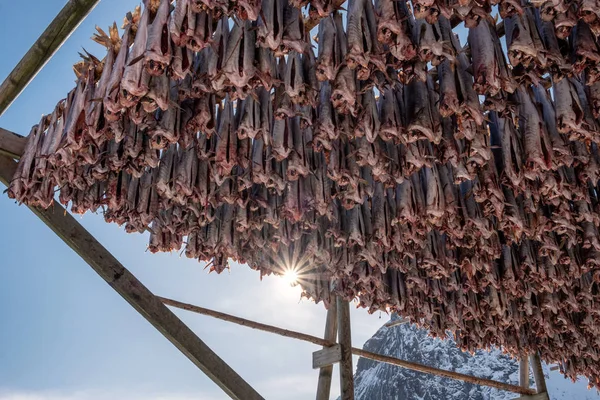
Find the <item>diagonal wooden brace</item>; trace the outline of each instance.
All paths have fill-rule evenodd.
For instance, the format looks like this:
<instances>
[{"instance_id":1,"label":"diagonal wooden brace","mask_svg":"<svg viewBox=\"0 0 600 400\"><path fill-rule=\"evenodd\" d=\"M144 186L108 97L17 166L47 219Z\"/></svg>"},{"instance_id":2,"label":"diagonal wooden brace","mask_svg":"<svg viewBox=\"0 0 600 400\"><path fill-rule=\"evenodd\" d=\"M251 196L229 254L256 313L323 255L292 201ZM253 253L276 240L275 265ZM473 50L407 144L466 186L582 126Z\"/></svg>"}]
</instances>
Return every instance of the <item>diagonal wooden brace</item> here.
<instances>
[{"instance_id":1,"label":"diagonal wooden brace","mask_svg":"<svg viewBox=\"0 0 600 400\"><path fill-rule=\"evenodd\" d=\"M33 207L28 207L95 271L139 313L226 393L231 399L244 400L262 400L263 398L224 361L215 353L150 291L59 204L55 204L49 210ZM0 154L0 181L7 186L16 170L17 162Z\"/></svg>"}]
</instances>

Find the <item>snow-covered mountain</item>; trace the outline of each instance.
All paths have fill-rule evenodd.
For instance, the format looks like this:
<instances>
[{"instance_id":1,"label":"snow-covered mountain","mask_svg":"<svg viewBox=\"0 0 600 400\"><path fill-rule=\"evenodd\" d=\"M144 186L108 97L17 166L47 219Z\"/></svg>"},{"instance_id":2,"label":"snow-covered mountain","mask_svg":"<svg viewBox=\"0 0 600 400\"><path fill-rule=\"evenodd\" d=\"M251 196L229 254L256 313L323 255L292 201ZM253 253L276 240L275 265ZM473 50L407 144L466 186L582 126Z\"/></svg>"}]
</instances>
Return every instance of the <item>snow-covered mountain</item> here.
<instances>
[{"instance_id":1,"label":"snow-covered mountain","mask_svg":"<svg viewBox=\"0 0 600 400\"><path fill-rule=\"evenodd\" d=\"M365 343L364 349L373 352L458 372L487 378L509 383L518 384L518 362L503 354L498 348L490 352L478 351L474 356L460 351L451 339L443 340L429 337L426 331L409 324L405 324L388 328L384 326L378 330L374 336ZM443 399L462 400L506 400L520 397L516 394L413 371L390 365L360 358L355 375L355 386L356 400L439 400ZM587 390L587 380L583 378L574 383L564 377L557 371L551 371L544 365L549 395L552 400L600 400L597 390ZM393 315L392 320L398 318ZM531 383L533 387L533 377Z\"/></svg>"}]
</instances>

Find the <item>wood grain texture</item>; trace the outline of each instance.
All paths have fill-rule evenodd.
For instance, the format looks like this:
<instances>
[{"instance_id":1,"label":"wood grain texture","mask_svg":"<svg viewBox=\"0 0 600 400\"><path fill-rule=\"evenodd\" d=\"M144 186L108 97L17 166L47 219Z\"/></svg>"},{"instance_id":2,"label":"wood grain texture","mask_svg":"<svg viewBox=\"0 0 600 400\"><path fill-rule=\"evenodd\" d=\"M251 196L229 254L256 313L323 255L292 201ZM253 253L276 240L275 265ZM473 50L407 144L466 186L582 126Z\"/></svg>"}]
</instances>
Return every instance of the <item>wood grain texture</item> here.
<instances>
[{"instance_id":1,"label":"wood grain texture","mask_svg":"<svg viewBox=\"0 0 600 400\"><path fill-rule=\"evenodd\" d=\"M46 210L33 207L28 207L117 292L137 311L224 391L231 399L246 400L258 400L263 398L228 365L201 340L150 291L59 204L55 203L50 209ZM0 155L0 181L6 185L10 181L16 170L17 162Z\"/></svg>"},{"instance_id":2,"label":"wood grain texture","mask_svg":"<svg viewBox=\"0 0 600 400\"><path fill-rule=\"evenodd\" d=\"M385 356L356 348L352 348L352 353L355 355L377 361L399 366L419 372L428 373L444 377L471 383L478 385L487 386L520 394L527 395L535 394L535 390L492 380L440 369L420 364L402 360L393 357Z\"/></svg>"},{"instance_id":3,"label":"wood grain texture","mask_svg":"<svg viewBox=\"0 0 600 400\"><path fill-rule=\"evenodd\" d=\"M333 365L321 368L319 372L319 377L316 396L316 400L329 400L330 398L331 386L333 370ZM332 342L336 342L337 332L337 301L331 302L327 313L325 330L324 335L324 339Z\"/></svg>"},{"instance_id":4,"label":"wood grain texture","mask_svg":"<svg viewBox=\"0 0 600 400\"><path fill-rule=\"evenodd\" d=\"M19 159L23 153L27 142L27 137L24 137L10 131L0 128L0 155L4 155L14 159Z\"/></svg>"},{"instance_id":5,"label":"wood grain texture","mask_svg":"<svg viewBox=\"0 0 600 400\"><path fill-rule=\"evenodd\" d=\"M541 360L537 353L530 357L533 373L537 391L537 393L546 393L547 389L546 385L545 378L542 367Z\"/></svg>"},{"instance_id":6,"label":"wood grain texture","mask_svg":"<svg viewBox=\"0 0 600 400\"><path fill-rule=\"evenodd\" d=\"M313 353L313 369L318 369L322 368L326 366L330 366L341 361L341 348L339 344L336 344L330 347L326 347Z\"/></svg>"},{"instance_id":7,"label":"wood grain texture","mask_svg":"<svg viewBox=\"0 0 600 400\"><path fill-rule=\"evenodd\" d=\"M218 319L255 329L277 334L281 336L288 337L304 341L323 346L330 346L336 343L310 335L277 327L270 325L253 321L243 318L190 304L185 303L162 297L156 296L165 304L170 306L204 315L210 316Z\"/></svg>"},{"instance_id":8,"label":"wood grain texture","mask_svg":"<svg viewBox=\"0 0 600 400\"><path fill-rule=\"evenodd\" d=\"M525 388L529 388L529 364L528 359L529 359L528 355L523 355L521 359L520 358L519 373L520 371L519 378L519 382L520 386Z\"/></svg>"},{"instance_id":9,"label":"wood grain texture","mask_svg":"<svg viewBox=\"0 0 600 400\"><path fill-rule=\"evenodd\" d=\"M340 382L341 400L354 400L354 382L352 358L351 328L349 303L337 296L338 330L338 341L341 347L340 376Z\"/></svg>"},{"instance_id":10,"label":"wood grain texture","mask_svg":"<svg viewBox=\"0 0 600 400\"><path fill-rule=\"evenodd\" d=\"M492 380L440 369L383 355L352 347L351 350L352 354L376 361L382 362L420 372L428 373L452 379L473 383L479 385L493 387L498 389L526 395L535 394L535 390ZM255 329L273 333L277 333L281 328L275 327L222 313L215 311L165 298L159 297L166 304L190 311L195 312L231 322ZM286 333L284 336L324 346L330 346L336 343L315 336L287 330L282 330ZM339 306L337 306L339 312Z\"/></svg>"}]
</instances>

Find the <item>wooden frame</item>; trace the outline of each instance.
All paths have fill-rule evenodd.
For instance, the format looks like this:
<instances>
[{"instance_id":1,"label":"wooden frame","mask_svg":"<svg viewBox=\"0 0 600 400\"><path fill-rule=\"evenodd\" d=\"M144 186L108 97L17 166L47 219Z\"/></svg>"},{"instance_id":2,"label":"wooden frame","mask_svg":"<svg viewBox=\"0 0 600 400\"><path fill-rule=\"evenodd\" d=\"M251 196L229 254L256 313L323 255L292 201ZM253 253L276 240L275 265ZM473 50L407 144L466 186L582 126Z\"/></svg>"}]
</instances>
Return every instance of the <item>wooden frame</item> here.
<instances>
[{"instance_id":1,"label":"wooden frame","mask_svg":"<svg viewBox=\"0 0 600 400\"><path fill-rule=\"evenodd\" d=\"M333 372L333 364L320 369L317 389L316 400L329 400L330 396L332 376ZM327 312L325 331L324 335L324 339L328 341L335 342L337 334L337 302L331 302L330 306Z\"/></svg>"},{"instance_id":2,"label":"wooden frame","mask_svg":"<svg viewBox=\"0 0 600 400\"><path fill-rule=\"evenodd\" d=\"M27 138L14 133L4 129L0 128L0 155L4 155L14 159L19 159L25 149Z\"/></svg>"},{"instance_id":3,"label":"wooden frame","mask_svg":"<svg viewBox=\"0 0 600 400\"><path fill-rule=\"evenodd\" d=\"M417 371L484 386L487 386L524 395L531 395L536 394L536 390L525 387L518 386L492 380L445 370L378 354L362 349L351 347L351 354L377 361L386 363ZM325 339L314 336L269 325L257 322L198 306L160 297L167 305L241 325L249 328L256 329L307 342L322 346L332 346L337 343L328 338L335 337L334 329L331 327L331 323L327 326ZM337 312L332 312L328 311L328 322L337 314L338 325L340 322L340 305L338 302L337 307ZM323 386L320 379L319 387Z\"/></svg>"},{"instance_id":4,"label":"wooden frame","mask_svg":"<svg viewBox=\"0 0 600 400\"><path fill-rule=\"evenodd\" d=\"M373 353L352 347L349 304L339 298L333 302L328 311L324 339L260 323L199 307L156 296L131 273L58 203L47 210L34 207L28 207L135 309L226 393L232 399L251 400L263 398L164 305L182 308L249 327L316 344L328 348L334 346L340 347L340 383L343 400L353 400L354 394L352 367L352 354L378 361L436 375L510 391L524 395L523 399L548 399L539 356L535 355L531 358L537 390L530 389L521 379L522 386L518 386L439 369ZM6 110L70 35L97 4L100 0L69 0L60 12L0 86L0 116ZM8 186L16 170L17 163L13 160L20 158L25 148L27 138L0 128L0 181ZM317 400L329 399L333 365L329 364L320 368ZM308 31L316 26L318 20L308 19L305 24ZM334 7L340 7L344 0L335 0ZM503 26L498 24L499 35L503 35ZM391 327L404 322L387 325Z\"/></svg>"},{"instance_id":5,"label":"wooden frame","mask_svg":"<svg viewBox=\"0 0 600 400\"><path fill-rule=\"evenodd\" d=\"M244 400L254 399L259 400L263 398L199 338L148 289L132 274L59 204L55 203L53 207L47 210L34 207L28 207L70 247L139 313L201 370L233 399ZM0 181L7 186L16 170L17 162L0 155Z\"/></svg>"}]
</instances>

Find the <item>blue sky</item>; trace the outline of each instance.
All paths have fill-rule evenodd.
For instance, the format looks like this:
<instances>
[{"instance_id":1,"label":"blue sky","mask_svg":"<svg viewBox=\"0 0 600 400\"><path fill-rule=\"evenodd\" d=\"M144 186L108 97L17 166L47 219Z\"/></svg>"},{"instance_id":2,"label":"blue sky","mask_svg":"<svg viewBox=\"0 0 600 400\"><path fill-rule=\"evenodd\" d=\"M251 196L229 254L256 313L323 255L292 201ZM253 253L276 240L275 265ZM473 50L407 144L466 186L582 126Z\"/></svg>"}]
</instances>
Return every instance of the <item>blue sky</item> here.
<instances>
[{"instance_id":1,"label":"blue sky","mask_svg":"<svg viewBox=\"0 0 600 400\"><path fill-rule=\"evenodd\" d=\"M135 399L213 400L227 398L221 391L139 315L74 253L26 208L0 195L0 400L60 400ZM323 306L300 300L299 291L276 278L266 278L261 282L257 273L244 266L235 265L230 273L207 274L203 265L175 254L152 255L146 252L147 236L127 234L117 226L106 224L100 216L87 214L79 221L128 268L156 294L317 335L323 335L325 311ZM267 399L306 399L315 396L318 372L311 369L312 354L316 346L251 330L197 315L175 311L193 330ZM82 47L101 58L105 55L90 39L97 24L105 30L115 19L120 26L123 16L140 2L130 0L102 0L96 8L0 120L0 126L24 135L74 86L75 77L71 69ZM0 1L0 81L5 77L64 5L65 0L37 0L30 3ZM361 346L387 318L353 309L354 345ZM334 381L332 397L339 393L338 384Z\"/></svg>"}]
</instances>

